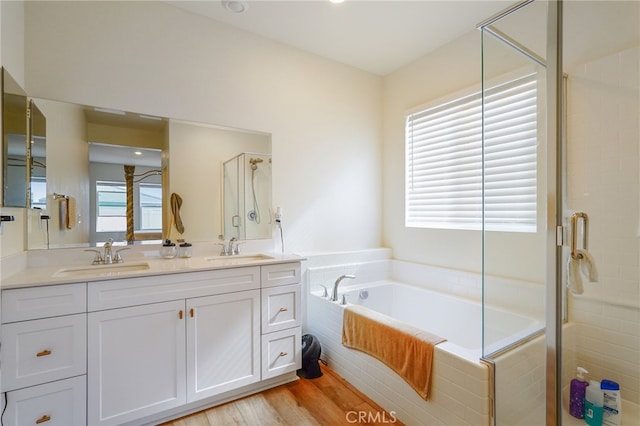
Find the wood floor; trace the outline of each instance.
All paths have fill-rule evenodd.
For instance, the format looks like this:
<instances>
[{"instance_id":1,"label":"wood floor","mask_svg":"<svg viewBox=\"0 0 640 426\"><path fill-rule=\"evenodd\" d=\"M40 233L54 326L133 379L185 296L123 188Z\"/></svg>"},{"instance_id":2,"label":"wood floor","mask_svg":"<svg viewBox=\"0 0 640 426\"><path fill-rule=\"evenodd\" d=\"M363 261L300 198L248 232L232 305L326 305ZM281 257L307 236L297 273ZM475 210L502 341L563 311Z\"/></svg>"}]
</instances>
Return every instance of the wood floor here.
<instances>
[{"instance_id":1,"label":"wood floor","mask_svg":"<svg viewBox=\"0 0 640 426\"><path fill-rule=\"evenodd\" d=\"M386 412L330 369L323 366L323 376L315 379L303 379L187 416L162 425L163 426L205 426L238 425L254 426L267 425L289 425L293 426L314 425L328 426L361 424L382 425L403 425L394 416Z\"/></svg>"}]
</instances>

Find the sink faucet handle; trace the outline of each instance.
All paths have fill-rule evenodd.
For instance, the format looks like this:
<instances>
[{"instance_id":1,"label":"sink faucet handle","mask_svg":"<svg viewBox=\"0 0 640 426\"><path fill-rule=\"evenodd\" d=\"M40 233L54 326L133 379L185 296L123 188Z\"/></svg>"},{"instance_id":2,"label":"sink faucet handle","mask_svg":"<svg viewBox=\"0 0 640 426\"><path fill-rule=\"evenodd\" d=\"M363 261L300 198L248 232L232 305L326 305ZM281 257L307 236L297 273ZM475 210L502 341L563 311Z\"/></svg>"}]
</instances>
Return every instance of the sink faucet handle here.
<instances>
[{"instance_id":1,"label":"sink faucet handle","mask_svg":"<svg viewBox=\"0 0 640 426\"><path fill-rule=\"evenodd\" d=\"M104 262L102 257L100 251L95 249L85 249L84 251L90 252L94 252L95 254L94 260L93 260L92 264L95 265L101 264Z\"/></svg>"},{"instance_id":2,"label":"sink faucet handle","mask_svg":"<svg viewBox=\"0 0 640 426\"><path fill-rule=\"evenodd\" d=\"M323 293L321 297L326 298L328 297L328 290L326 286L325 285L319 284L323 289Z\"/></svg>"},{"instance_id":3,"label":"sink faucet handle","mask_svg":"<svg viewBox=\"0 0 640 426\"><path fill-rule=\"evenodd\" d=\"M114 264L115 263L123 263L124 261L124 260L120 254L121 251L128 250L131 248L127 247L123 247L125 248L117 249L113 259Z\"/></svg>"},{"instance_id":4,"label":"sink faucet handle","mask_svg":"<svg viewBox=\"0 0 640 426\"><path fill-rule=\"evenodd\" d=\"M246 241L236 241L235 245L232 245L232 250L231 254L236 255L240 254L240 251L239 246L242 244L246 243Z\"/></svg>"},{"instance_id":5,"label":"sink faucet handle","mask_svg":"<svg viewBox=\"0 0 640 426\"><path fill-rule=\"evenodd\" d=\"M217 245L221 246L221 250L220 255L223 256L229 255L229 253L227 249L227 244L225 243L214 243Z\"/></svg>"}]
</instances>

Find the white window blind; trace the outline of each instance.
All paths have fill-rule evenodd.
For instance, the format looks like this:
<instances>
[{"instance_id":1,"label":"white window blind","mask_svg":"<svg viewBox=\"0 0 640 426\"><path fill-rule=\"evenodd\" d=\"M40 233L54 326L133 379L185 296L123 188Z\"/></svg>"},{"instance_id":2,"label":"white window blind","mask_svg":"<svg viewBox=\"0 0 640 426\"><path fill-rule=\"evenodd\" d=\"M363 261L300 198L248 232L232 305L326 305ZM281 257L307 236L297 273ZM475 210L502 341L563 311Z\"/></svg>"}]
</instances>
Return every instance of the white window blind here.
<instances>
[{"instance_id":1,"label":"white window blind","mask_svg":"<svg viewBox=\"0 0 640 426\"><path fill-rule=\"evenodd\" d=\"M411 114L406 119L406 226L460 229L481 229L483 217L483 161L484 165L484 213L485 229L511 231L532 232L536 231L537 89L536 73L485 90L484 112L485 120L484 153L482 143L482 96L478 93Z\"/></svg>"}]
</instances>

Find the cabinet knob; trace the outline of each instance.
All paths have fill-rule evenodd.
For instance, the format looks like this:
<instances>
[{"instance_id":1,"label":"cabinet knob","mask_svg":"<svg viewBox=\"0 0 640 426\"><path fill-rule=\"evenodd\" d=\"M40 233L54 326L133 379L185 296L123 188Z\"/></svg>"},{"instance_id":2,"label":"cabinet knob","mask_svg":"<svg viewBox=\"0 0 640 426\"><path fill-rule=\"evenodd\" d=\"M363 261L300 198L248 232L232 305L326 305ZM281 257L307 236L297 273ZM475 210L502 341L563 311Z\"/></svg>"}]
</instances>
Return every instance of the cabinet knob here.
<instances>
[{"instance_id":1,"label":"cabinet knob","mask_svg":"<svg viewBox=\"0 0 640 426\"><path fill-rule=\"evenodd\" d=\"M40 424L48 421L51 420L51 417L47 415L43 415L43 416L36 420L35 422L36 424Z\"/></svg>"},{"instance_id":2,"label":"cabinet knob","mask_svg":"<svg viewBox=\"0 0 640 426\"><path fill-rule=\"evenodd\" d=\"M194 316L194 309L192 308L191 307L189 313L191 318L195 317Z\"/></svg>"},{"instance_id":3,"label":"cabinet knob","mask_svg":"<svg viewBox=\"0 0 640 426\"><path fill-rule=\"evenodd\" d=\"M286 352L280 352L279 357L283 357L288 355L288 353Z\"/></svg>"},{"instance_id":4,"label":"cabinet knob","mask_svg":"<svg viewBox=\"0 0 640 426\"><path fill-rule=\"evenodd\" d=\"M52 354L52 351L47 349L46 349L42 351L37 353L36 356L39 357L47 356Z\"/></svg>"},{"instance_id":5,"label":"cabinet knob","mask_svg":"<svg viewBox=\"0 0 640 426\"><path fill-rule=\"evenodd\" d=\"M179 319L183 319L183 312L184 311L180 310L178 315L179 317Z\"/></svg>"}]
</instances>

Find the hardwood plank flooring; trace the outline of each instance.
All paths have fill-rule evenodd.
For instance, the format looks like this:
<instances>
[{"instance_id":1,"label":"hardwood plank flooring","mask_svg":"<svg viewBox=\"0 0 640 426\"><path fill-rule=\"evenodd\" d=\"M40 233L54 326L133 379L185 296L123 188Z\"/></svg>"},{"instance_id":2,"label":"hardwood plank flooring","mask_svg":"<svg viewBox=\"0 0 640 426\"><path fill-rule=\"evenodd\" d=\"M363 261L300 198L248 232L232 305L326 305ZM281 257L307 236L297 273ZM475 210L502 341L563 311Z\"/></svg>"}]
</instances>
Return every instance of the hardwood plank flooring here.
<instances>
[{"instance_id":1,"label":"hardwood plank flooring","mask_svg":"<svg viewBox=\"0 0 640 426\"><path fill-rule=\"evenodd\" d=\"M306 426L326 426L359 424L382 425L403 425L398 419L392 423L393 417L328 367L322 366L323 376L315 379L302 379L256 394L162 424L161 426L259 426L263 425Z\"/></svg>"}]
</instances>

